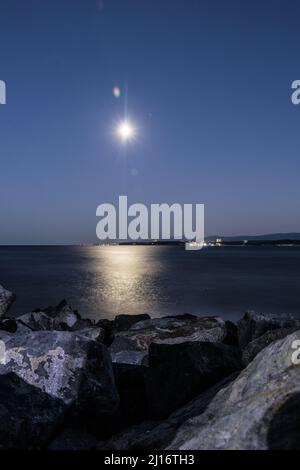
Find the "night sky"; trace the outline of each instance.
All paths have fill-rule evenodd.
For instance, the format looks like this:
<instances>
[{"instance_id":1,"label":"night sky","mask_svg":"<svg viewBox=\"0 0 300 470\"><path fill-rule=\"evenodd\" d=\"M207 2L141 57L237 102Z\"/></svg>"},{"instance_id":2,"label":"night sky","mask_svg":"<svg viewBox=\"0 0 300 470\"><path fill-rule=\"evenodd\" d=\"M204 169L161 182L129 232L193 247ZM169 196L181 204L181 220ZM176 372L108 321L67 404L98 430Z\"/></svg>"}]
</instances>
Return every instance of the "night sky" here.
<instances>
[{"instance_id":1,"label":"night sky","mask_svg":"<svg viewBox=\"0 0 300 470\"><path fill-rule=\"evenodd\" d=\"M7 104L0 107L0 244L86 243L96 241L96 207L103 202L115 202L120 194L127 194L131 202L204 203L206 210L206 235L229 235L300 231L299 205L300 139L300 107L291 103L291 82L300 78L300 0L66 0L0 0L0 78L7 84ZM134 141L122 145L114 133L115 126L124 115L125 109L138 131ZM117 99L112 92L114 86L121 87L121 96Z\"/></svg>"}]
</instances>

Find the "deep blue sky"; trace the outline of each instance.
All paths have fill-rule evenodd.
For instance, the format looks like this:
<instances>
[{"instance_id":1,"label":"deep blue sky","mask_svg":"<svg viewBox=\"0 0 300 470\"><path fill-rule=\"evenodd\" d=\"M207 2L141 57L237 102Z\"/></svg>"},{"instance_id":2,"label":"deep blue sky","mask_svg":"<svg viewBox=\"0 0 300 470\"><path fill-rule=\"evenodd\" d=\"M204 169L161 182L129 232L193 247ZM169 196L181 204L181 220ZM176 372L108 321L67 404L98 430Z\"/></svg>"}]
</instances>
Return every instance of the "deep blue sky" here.
<instances>
[{"instance_id":1,"label":"deep blue sky","mask_svg":"<svg viewBox=\"0 0 300 470\"><path fill-rule=\"evenodd\" d=\"M0 78L7 83L7 105L0 108L0 244L95 242L96 208L99 203L115 201L119 194L128 194L132 202L203 202L206 206L206 234L251 234L300 230L299 205L300 187L299 182L300 108L291 104L291 81L300 79L299 28L300 0L102 0L2 0L0 8ZM135 142L122 149L112 132L115 123L124 113L124 89L128 88L128 113L139 126L139 135ZM113 98L112 89L116 84L123 89L121 99Z\"/></svg>"}]
</instances>

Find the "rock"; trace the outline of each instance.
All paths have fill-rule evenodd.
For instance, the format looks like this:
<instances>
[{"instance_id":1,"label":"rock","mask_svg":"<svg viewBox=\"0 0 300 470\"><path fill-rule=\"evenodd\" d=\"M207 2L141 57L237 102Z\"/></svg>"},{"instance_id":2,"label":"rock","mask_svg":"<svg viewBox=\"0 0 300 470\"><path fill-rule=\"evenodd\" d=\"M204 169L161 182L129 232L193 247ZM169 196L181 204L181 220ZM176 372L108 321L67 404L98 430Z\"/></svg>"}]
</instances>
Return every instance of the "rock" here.
<instances>
[{"instance_id":1,"label":"rock","mask_svg":"<svg viewBox=\"0 0 300 470\"><path fill-rule=\"evenodd\" d=\"M253 360L260 351L276 340L281 339L299 329L299 327L290 327L288 328L281 328L273 330L268 331L261 336L247 344L247 345L243 351L242 354L243 361L246 366Z\"/></svg>"},{"instance_id":2,"label":"rock","mask_svg":"<svg viewBox=\"0 0 300 470\"><path fill-rule=\"evenodd\" d=\"M95 327L100 327L104 330L105 334L105 336L103 340L103 345L104 343L107 347L111 346L111 345L114 340L114 328L113 326L114 322L110 320L104 319L103 319L96 322Z\"/></svg>"},{"instance_id":3,"label":"rock","mask_svg":"<svg viewBox=\"0 0 300 470\"><path fill-rule=\"evenodd\" d=\"M146 377L146 383L149 412L150 418L159 419L167 417L170 413L190 400L221 379L242 368L242 363L240 353L237 348L222 344L216 344L208 342L188 342L179 344L160 344L154 343L150 345L149 352L149 366Z\"/></svg>"},{"instance_id":4,"label":"rock","mask_svg":"<svg viewBox=\"0 0 300 470\"><path fill-rule=\"evenodd\" d=\"M115 363L133 365L147 365L148 361L147 359L148 357L146 353L141 351L119 351L121 352L113 353L111 354L112 362Z\"/></svg>"},{"instance_id":5,"label":"rock","mask_svg":"<svg viewBox=\"0 0 300 470\"><path fill-rule=\"evenodd\" d=\"M107 418L104 426L101 425L100 429L91 429L99 438L106 438L121 431L121 430L130 426L141 422L147 418L147 407L145 383L145 367L143 366L128 364L121 364L115 363L113 366L116 388L120 397L120 403L115 413Z\"/></svg>"},{"instance_id":6,"label":"rock","mask_svg":"<svg viewBox=\"0 0 300 470\"><path fill-rule=\"evenodd\" d=\"M0 318L6 315L10 307L14 301L16 297L13 293L7 290L2 286L0 284Z\"/></svg>"},{"instance_id":7,"label":"rock","mask_svg":"<svg viewBox=\"0 0 300 470\"><path fill-rule=\"evenodd\" d=\"M148 314L130 315L123 314L121 315L117 315L114 320L114 330L117 332L126 331L136 323L141 321L150 319L150 317Z\"/></svg>"},{"instance_id":8,"label":"rock","mask_svg":"<svg viewBox=\"0 0 300 470\"><path fill-rule=\"evenodd\" d=\"M239 345L242 349L249 343L253 340L263 335L267 331L276 329L296 326L300 326L300 320L295 319L292 314L274 314L251 312L247 312L244 316L237 324L238 330Z\"/></svg>"},{"instance_id":9,"label":"rock","mask_svg":"<svg viewBox=\"0 0 300 470\"><path fill-rule=\"evenodd\" d=\"M110 351L113 356L122 352L124 358L126 352L132 351L144 353L143 361L145 361L150 344L154 342L162 344L179 344L188 341L192 341L197 342L201 341L214 342L222 342L226 335L225 321L218 317L198 317L191 315L182 315L180 316L168 317L142 321L135 324L127 331L116 333L114 341L110 347Z\"/></svg>"},{"instance_id":10,"label":"rock","mask_svg":"<svg viewBox=\"0 0 300 470\"><path fill-rule=\"evenodd\" d=\"M300 330L284 338L272 343L257 355L254 359L235 381L217 393L204 412L198 416L184 423L179 429L174 439L167 449L186 450L214 450L221 449L258 450L299 447L300 389L300 366L292 363L293 343L300 340Z\"/></svg>"},{"instance_id":11,"label":"rock","mask_svg":"<svg viewBox=\"0 0 300 470\"><path fill-rule=\"evenodd\" d=\"M276 412L270 424L268 435L268 448L271 450L300 450L300 393L296 393L283 404Z\"/></svg>"},{"instance_id":12,"label":"rock","mask_svg":"<svg viewBox=\"0 0 300 470\"><path fill-rule=\"evenodd\" d=\"M29 384L13 373L0 375L0 449L25 449L44 448L54 436L64 417L64 407L60 400L56 399L45 393L41 389Z\"/></svg>"},{"instance_id":13,"label":"rock","mask_svg":"<svg viewBox=\"0 0 300 470\"><path fill-rule=\"evenodd\" d=\"M100 342L104 344L106 334L104 329L100 327L87 327L76 331L76 334L83 336L91 340L99 341Z\"/></svg>"},{"instance_id":14,"label":"rock","mask_svg":"<svg viewBox=\"0 0 300 470\"><path fill-rule=\"evenodd\" d=\"M76 450L80 451L85 450L93 450L97 448L98 442L96 437L84 430L78 429L65 429L60 435L55 438L49 446L47 450L64 451L72 451Z\"/></svg>"},{"instance_id":15,"label":"rock","mask_svg":"<svg viewBox=\"0 0 300 470\"><path fill-rule=\"evenodd\" d=\"M55 307L48 307L44 309L37 309L34 311L23 315L17 318L17 321L28 327L34 331L45 330L68 331L77 331L81 329L88 328L95 326L95 323L88 319L83 319L78 312L70 307L65 300L64 300Z\"/></svg>"},{"instance_id":16,"label":"rock","mask_svg":"<svg viewBox=\"0 0 300 470\"><path fill-rule=\"evenodd\" d=\"M145 436L145 440L147 437L156 426L158 424L155 422L144 422L137 425L133 426L120 433L113 436L109 439L98 443L97 450L105 451L108 450L110 451L115 450L122 450L127 451L135 448L134 444L139 437Z\"/></svg>"},{"instance_id":17,"label":"rock","mask_svg":"<svg viewBox=\"0 0 300 470\"><path fill-rule=\"evenodd\" d=\"M77 311L73 311L71 307L70 307L65 299L63 299L58 305L54 306L49 306L43 310L48 316L53 318L55 319L60 317L60 321L68 320L68 316L70 313L73 317L69 319L70 323L69 326L70 328L75 324L78 319L82 319ZM68 321L65 322L68 323Z\"/></svg>"},{"instance_id":18,"label":"rock","mask_svg":"<svg viewBox=\"0 0 300 470\"><path fill-rule=\"evenodd\" d=\"M28 328L33 331L72 331L82 335L90 339L99 341L105 344L110 342L108 338L110 334L102 324L101 322L96 323L88 319L83 319L77 311L74 311L64 300L55 307L48 307L43 310L38 309L32 312L19 316L16 320L18 331L24 331L23 327Z\"/></svg>"},{"instance_id":19,"label":"rock","mask_svg":"<svg viewBox=\"0 0 300 470\"><path fill-rule=\"evenodd\" d=\"M17 330L17 322L13 319L6 319L4 320L0 320L0 330L7 331L11 333L15 333Z\"/></svg>"},{"instance_id":20,"label":"rock","mask_svg":"<svg viewBox=\"0 0 300 470\"><path fill-rule=\"evenodd\" d=\"M4 358L0 363L0 375L12 372L29 384L43 391L53 398L60 400L66 407L75 409L79 413L97 415L103 413L113 413L118 403L118 396L115 386L111 361L106 347L100 343L70 332L44 331L31 331L24 334L0 332L0 339L5 351Z\"/></svg>"},{"instance_id":21,"label":"rock","mask_svg":"<svg viewBox=\"0 0 300 470\"><path fill-rule=\"evenodd\" d=\"M42 311L34 311L36 312L31 312L18 317L16 320L18 328L21 325L28 328L32 331L41 331L54 330L54 322L52 318Z\"/></svg>"},{"instance_id":22,"label":"rock","mask_svg":"<svg viewBox=\"0 0 300 470\"><path fill-rule=\"evenodd\" d=\"M238 330L236 324L233 323L233 322L226 320L225 322L226 332L226 336L223 342L225 344L238 347L239 346L238 335Z\"/></svg>"},{"instance_id":23,"label":"rock","mask_svg":"<svg viewBox=\"0 0 300 470\"><path fill-rule=\"evenodd\" d=\"M183 407L173 412L165 421L154 421L147 420L137 425L132 426L113 436L107 440L100 442L98 448L104 450L153 450L164 449L172 440L181 424L193 417L201 413L205 410L212 399L220 389L224 388L229 383L236 378L237 374L234 374L229 377L224 379L217 384L207 390Z\"/></svg>"},{"instance_id":24,"label":"rock","mask_svg":"<svg viewBox=\"0 0 300 470\"><path fill-rule=\"evenodd\" d=\"M120 404L115 415L112 417L115 424L113 428L114 432L146 419L147 407L145 381L145 372L146 368L144 366L128 364L122 364L114 363L113 368L116 386L120 397Z\"/></svg>"},{"instance_id":25,"label":"rock","mask_svg":"<svg viewBox=\"0 0 300 470\"><path fill-rule=\"evenodd\" d=\"M77 324L82 322L82 318L81 317L77 311L73 311L71 307L65 302L65 304L60 306L62 307L61 308L57 307L58 311L55 315L54 318L54 326L56 329L61 328L59 329L70 331L81 328L83 326Z\"/></svg>"}]
</instances>

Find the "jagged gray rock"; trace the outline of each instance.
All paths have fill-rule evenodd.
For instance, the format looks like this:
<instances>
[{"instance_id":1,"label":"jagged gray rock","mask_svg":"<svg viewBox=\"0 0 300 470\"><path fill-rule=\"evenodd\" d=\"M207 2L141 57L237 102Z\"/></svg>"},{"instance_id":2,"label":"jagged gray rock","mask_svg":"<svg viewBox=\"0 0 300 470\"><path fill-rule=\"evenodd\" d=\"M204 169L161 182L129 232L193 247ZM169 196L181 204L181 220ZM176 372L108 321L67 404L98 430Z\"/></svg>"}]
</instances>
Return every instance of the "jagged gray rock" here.
<instances>
[{"instance_id":1,"label":"jagged gray rock","mask_svg":"<svg viewBox=\"0 0 300 470\"><path fill-rule=\"evenodd\" d=\"M34 331L45 330L68 331L77 331L86 328L90 328L96 325L95 322L88 319L83 319L80 315L78 311L71 309L73 308L64 300L54 307L48 307L44 309L39 309L22 315L16 318L17 323L24 325Z\"/></svg>"},{"instance_id":2,"label":"jagged gray rock","mask_svg":"<svg viewBox=\"0 0 300 470\"><path fill-rule=\"evenodd\" d=\"M65 407L61 401L52 397L38 388L29 384L13 373L0 375L0 449L32 449L42 448L48 444L58 430L63 420Z\"/></svg>"},{"instance_id":3,"label":"jagged gray rock","mask_svg":"<svg viewBox=\"0 0 300 470\"><path fill-rule=\"evenodd\" d=\"M33 331L70 331L75 332L87 338L99 341L105 344L107 335L106 329L98 324L89 319L83 319L78 312L70 307L65 300L64 300L55 307L49 307L43 310L38 310L21 315L14 320L17 332L25 332L26 328ZM12 332L12 329L8 330L5 326L2 328Z\"/></svg>"},{"instance_id":4,"label":"jagged gray rock","mask_svg":"<svg viewBox=\"0 0 300 470\"><path fill-rule=\"evenodd\" d=\"M300 341L300 329L285 338L274 342L258 354L255 358L234 382L217 393L206 409L204 413L188 421L180 427L174 439L167 449L185 450L226 449L238 449L253 450L278 448L280 444L286 448L292 448L295 443L295 436L299 435L300 399L300 366L293 363L292 358L294 341ZM294 416L296 411L296 421Z\"/></svg>"},{"instance_id":5,"label":"jagged gray rock","mask_svg":"<svg viewBox=\"0 0 300 470\"><path fill-rule=\"evenodd\" d=\"M141 314L133 315L125 314L121 314L116 316L113 322L113 327L115 332L127 331L130 328L135 324L142 321L151 319L149 318L151 317L147 314Z\"/></svg>"},{"instance_id":6,"label":"jagged gray rock","mask_svg":"<svg viewBox=\"0 0 300 470\"><path fill-rule=\"evenodd\" d=\"M63 450L66 451L72 451L94 450L97 448L98 442L95 436L89 433L84 430L78 429L73 429L67 428L55 438L48 447L48 450L52 450L59 451Z\"/></svg>"},{"instance_id":7,"label":"jagged gray rock","mask_svg":"<svg viewBox=\"0 0 300 470\"><path fill-rule=\"evenodd\" d=\"M120 405L114 414L108 417L104 425L101 425L101 429L95 429L96 434L101 438L106 438L130 426L141 422L147 418L147 405L145 385L145 367L137 365L117 363L113 365L116 387L120 397Z\"/></svg>"},{"instance_id":8,"label":"jagged gray rock","mask_svg":"<svg viewBox=\"0 0 300 470\"><path fill-rule=\"evenodd\" d=\"M16 297L13 293L7 290L1 285L0 286L0 318L6 315L10 307L14 301Z\"/></svg>"},{"instance_id":9,"label":"jagged gray rock","mask_svg":"<svg viewBox=\"0 0 300 470\"><path fill-rule=\"evenodd\" d=\"M270 344L275 341L283 338L290 334L299 329L299 327L290 327L288 328L281 328L273 330L268 331L261 336L255 339L249 343L247 345L242 352L243 361L246 367L255 357L258 353Z\"/></svg>"},{"instance_id":10,"label":"jagged gray rock","mask_svg":"<svg viewBox=\"0 0 300 470\"><path fill-rule=\"evenodd\" d=\"M164 449L172 440L181 424L205 411L208 405L217 392L223 388L236 378L237 372L219 382L201 394L189 403L175 411L166 419L162 421L147 420L137 425L132 426L113 436L105 441L99 442L98 448L104 450L153 450Z\"/></svg>"},{"instance_id":11,"label":"jagged gray rock","mask_svg":"<svg viewBox=\"0 0 300 470\"><path fill-rule=\"evenodd\" d=\"M30 312L22 315L16 318L16 323L17 329L21 328L22 326L27 328L33 331L43 331L56 329L54 327L54 322L52 318L42 311L36 311L34 312Z\"/></svg>"},{"instance_id":12,"label":"jagged gray rock","mask_svg":"<svg viewBox=\"0 0 300 470\"><path fill-rule=\"evenodd\" d=\"M245 348L247 344L261 336L267 331L276 329L296 326L300 326L300 320L295 318L292 314L281 314L261 313L252 311L246 313L243 318L239 320L237 324L239 344L241 348Z\"/></svg>"},{"instance_id":13,"label":"jagged gray rock","mask_svg":"<svg viewBox=\"0 0 300 470\"><path fill-rule=\"evenodd\" d=\"M122 351L115 353L111 353L112 362L115 363L123 364L136 365L147 365L148 362L146 353L141 351Z\"/></svg>"},{"instance_id":14,"label":"jagged gray rock","mask_svg":"<svg viewBox=\"0 0 300 470\"><path fill-rule=\"evenodd\" d=\"M224 321L218 317L199 317L191 315L181 315L177 316L160 318L142 321L134 324L129 330L116 333L114 341L110 347L110 351L115 360L118 354L123 357L123 362L125 362L124 357L128 357L129 362L130 358L127 353L130 351L144 353L141 355L133 355L134 364L136 361L136 357L140 357L140 363L145 363L150 344L154 342L160 344L179 344L185 342L199 342L201 341L214 343L223 341L227 333Z\"/></svg>"},{"instance_id":15,"label":"jagged gray rock","mask_svg":"<svg viewBox=\"0 0 300 470\"><path fill-rule=\"evenodd\" d=\"M149 350L149 366L147 369L146 381L147 397L149 412L149 416L154 419L166 418L172 412L223 378L243 368L240 351L235 347L219 343L201 342L186 342L179 344L151 344Z\"/></svg>"},{"instance_id":16,"label":"jagged gray rock","mask_svg":"<svg viewBox=\"0 0 300 470\"><path fill-rule=\"evenodd\" d=\"M0 332L0 339L4 351L0 363L0 375L12 372L29 384L41 390L50 396L61 401L67 407L74 407L80 412L96 414L113 412L118 404L118 396L115 386L111 360L106 347L100 343L70 332L44 331L30 332L21 334L15 333Z\"/></svg>"}]
</instances>

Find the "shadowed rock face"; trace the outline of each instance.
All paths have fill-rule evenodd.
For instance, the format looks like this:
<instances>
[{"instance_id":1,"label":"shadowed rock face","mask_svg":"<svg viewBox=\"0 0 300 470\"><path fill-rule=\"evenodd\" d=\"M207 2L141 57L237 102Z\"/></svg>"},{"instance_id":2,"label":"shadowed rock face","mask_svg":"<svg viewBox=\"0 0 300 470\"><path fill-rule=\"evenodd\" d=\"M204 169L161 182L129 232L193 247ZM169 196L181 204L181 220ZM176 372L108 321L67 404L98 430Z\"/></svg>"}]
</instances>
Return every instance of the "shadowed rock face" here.
<instances>
[{"instance_id":1,"label":"shadowed rock face","mask_svg":"<svg viewBox=\"0 0 300 470\"><path fill-rule=\"evenodd\" d=\"M78 429L73 429L67 428L60 433L51 443L47 450L62 451L72 451L76 450L80 451L91 450L96 450L98 443L96 437L89 433L84 430Z\"/></svg>"},{"instance_id":2,"label":"shadowed rock face","mask_svg":"<svg viewBox=\"0 0 300 470\"><path fill-rule=\"evenodd\" d=\"M290 314L271 314L267 313L247 312L244 316L237 324L238 332L239 346L244 349L247 345L247 344L254 340L258 338L268 331L283 328L293 327L298 326L300 329L300 320L296 319Z\"/></svg>"},{"instance_id":3,"label":"shadowed rock face","mask_svg":"<svg viewBox=\"0 0 300 470\"><path fill-rule=\"evenodd\" d=\"M185 342L187 343L169 345L167 344L151 344L149 351L149 367L147 371L147 395L150 417L156 419L165 418L173 411L183 405L209 387L216 383L221 379L242 368L242 364L240 352L237 348L222 344L217 344L206 342Z\"/></svg>"},{"instance_id":4,"label":"shadowed rock face","mask_svg":"<svg viewBox=\"0 0 300 470\"><path fill-rule=\"evenodd\" d=\"M181 424L187 421L187 420L204 412L210 402L219 390L223 388L236 378L237 372L219 382L201 394L184 406L173 412L166 420L160 421L147 420L137 425L128 428L105 441L99 442L98 448L104 450L153 450L164 449L172 440Z\"/></svg>"},{"instance_id":5,"label":"shadowed rock face","mask_svg":"<svg viewBox=\"0 0 300 470\"><path fill-rule=\"evenodd\" d=\"M140 363L144 363L147 356L149 347L151 343L164 344L178 344L186 342L222 342L226 336L227 333L224 321L218 317L198 317L191 315L182 315L177 317L168 317L142 321L134 324L128 331L116 333L115 338L110 348L113 360L119 357L120 362L126 362L122 360L122 354L128 356L128 351L143 353L133 355L136 362L138 356Z\"/></svg>"},{"instance_id":6,"label":"shadowed rock face","mask_svg":"<svg viewBox=\"0 0 300 470\"><path fill-rule=\"evenodd\" d=\"M268 442L268 448L271 450L300 450L300 393L297 393L286 401L275 414L270 424L267 440Z\"/></svg>"},{"instance_id":7,"label":"shadowed rock face","mask_svg":"<svg viewBox=\"0 0 300 470\"><path fill-rule=\"evenodd\" d=\"M16 297L15 298L15 294L7 290L2 286L0 284L0 318L6 315L10 307L14 301Z\"/></svg>"},{"instance_id":8,"label":"shadowed rock face","mask_svg":"<svg viewBox=\"0 0 300 470\"><path fill-rule=\"evenodd\" d=\"M106 420L105 425L95 430L100 439L106 438L121 431L123 429L147 419L147 403L145 385L145 367L143 366L130 364L121 364L117 363L113 365L116 387L120 397L120 404L115 413Z\"/></svg>"},{"instance_id":9,"label":"shadowed rock face","mask_svg":"<svg viewBox=\"0 0 300 470\"><path fill-rule=\"evenodd\" d=\"M208 406L205 412L183 424L168 448L185 450L226 449L241 449L250 450L274 448L279 448L282 444L286 448L294 448L299 430L297 419L289 426L289 419L299 404L300 384L300 365L292 364L293 342L300 339L300 330L284 338L271 344L257 355L255 359L248 366L230 385L218 392Z\"/></svg>"},{"instance_id":10,"label":"shadowed rock face","mask_svg":"<svg viewBox=\"0 0 300 470\"><path fill-rule=\"evenodd\" d=\"M98 414L102 412L106 413L113 412L118 402L118 396L115 386L110 357L105 345L70 332L44 331L37 331L24 334L11 334L4 332L0 332L0 339L5 347L4 357L0 363L0 375L12 372L29 384L43 391L51 397L59 400L67 407L73 406L86 411Z\"/></svg>"},{"instance_id":11,"label":"shadowed rock face","mask_svg":"<svg viewBox=\"0 0 300 470\"><path fill-rule=\"evenodd\" d=\"M123 315L117 315L114 320L113 325L114 331L117 332L126 331L135 324L142 321L151 319L150 318L149 314L131 315L121 314Z\"/></svg>"},{"instance_id":12,"label":"shadowed rock face","mask_svg":"<svg viewBox=\"0 0 300 470\"><path fill-rule=\"evenodd\" d=\"M27 383L15 374L11 373L0 376L0 449L25 449L42 448L52 439L62 422L65 408L62 402L50 396L39 389Z\"/></svg>"}]
</instances>

